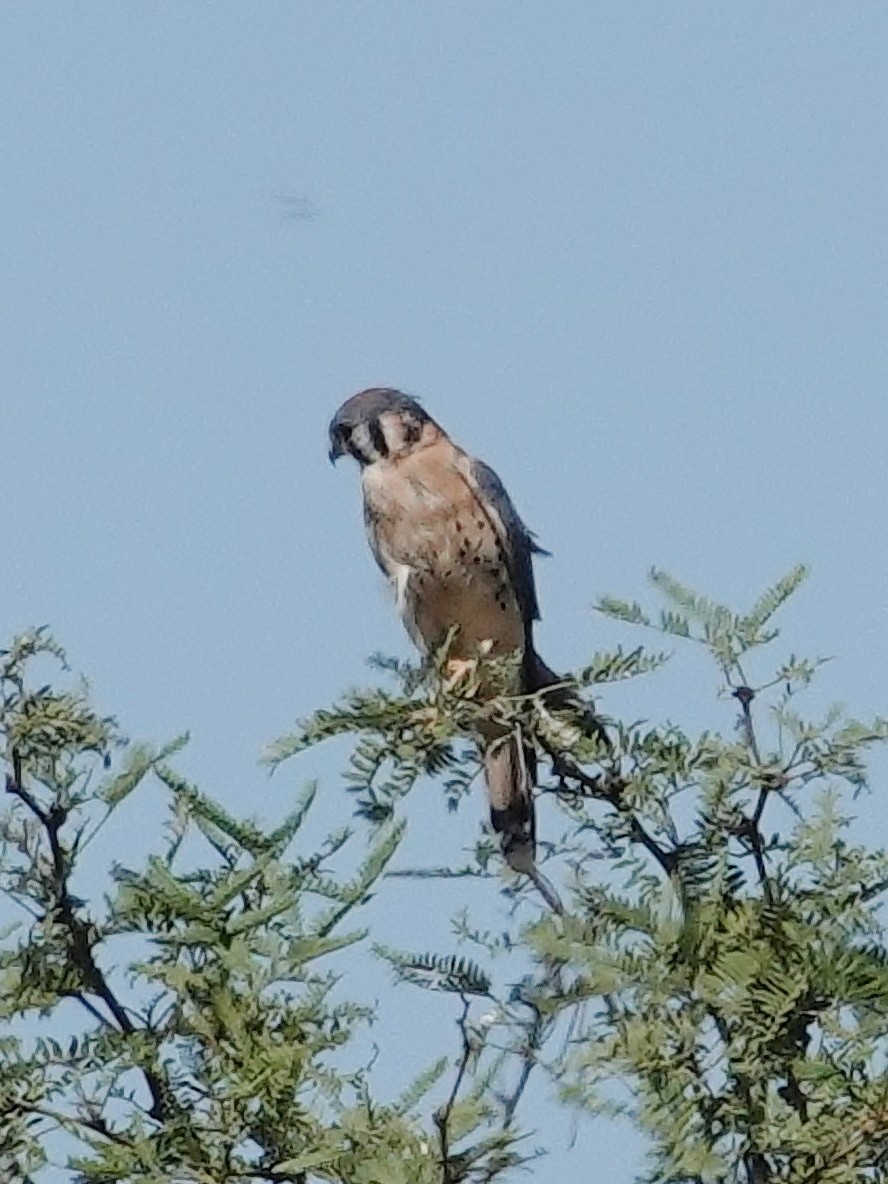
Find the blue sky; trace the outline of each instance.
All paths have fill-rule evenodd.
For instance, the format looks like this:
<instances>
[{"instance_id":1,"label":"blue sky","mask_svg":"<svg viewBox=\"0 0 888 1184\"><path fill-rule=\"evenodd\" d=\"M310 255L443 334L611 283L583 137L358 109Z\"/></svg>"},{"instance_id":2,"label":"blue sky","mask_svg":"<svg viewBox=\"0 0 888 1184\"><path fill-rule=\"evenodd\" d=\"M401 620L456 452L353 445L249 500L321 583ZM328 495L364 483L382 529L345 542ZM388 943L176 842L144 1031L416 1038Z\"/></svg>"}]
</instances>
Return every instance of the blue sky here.
<instances>
[{"instance_id":1,"label":"blue sky","mask_svg":"<svg viewBox=\"0 0 888 1184\"><path fill-rule=\"evenodd\" d=\"M350 809L337 777L339 754L319 753L268 782L255 764L263 743L347 685L365 679L369 651L409 652L364 542L355 474L327 466L325 424L342 399L367 384L397 385L418 395L459 441L492 463L553 558L540 563L541 648L552 665L568 666L624 635L588 609L597 594L639 595L653 563L740 607L799 559L811 563L814 577L785 617L787 648L838 656L824 674L824 695L867 713L885 709L888 380L888 73L888 9L878 3L585 3L311 3L6 4L0 12L3 426L2 633L49 621L106 706L137 736L157 740L191 729L185 770L228 804L272 817L311 773L324 777L321 825L341 825ZM638 1142L601 1121L576 1141L539 1092L537 1116L554 1152L533 1174L541 1184L578 1177L592 1154L617 1184L633 1178ZM608 703L630 715L661 714L730 726L730 711L713 705L714 676L679 656L675 670ZM379 918L393 936L446 946L455 891L405 892L394 884ZM432 790L414 796L409 856L455 858L484 814L478 799L453 822ZM381 1088L399 1079L430 1000L398 1004L402 1028L379 1065ZM161 808L146 798L115 853L136 860ZM493 924L504 907L489 884L471 898ZM859 806L872 835L888 839L876 799Z\"/></svg>"}]
</instances>

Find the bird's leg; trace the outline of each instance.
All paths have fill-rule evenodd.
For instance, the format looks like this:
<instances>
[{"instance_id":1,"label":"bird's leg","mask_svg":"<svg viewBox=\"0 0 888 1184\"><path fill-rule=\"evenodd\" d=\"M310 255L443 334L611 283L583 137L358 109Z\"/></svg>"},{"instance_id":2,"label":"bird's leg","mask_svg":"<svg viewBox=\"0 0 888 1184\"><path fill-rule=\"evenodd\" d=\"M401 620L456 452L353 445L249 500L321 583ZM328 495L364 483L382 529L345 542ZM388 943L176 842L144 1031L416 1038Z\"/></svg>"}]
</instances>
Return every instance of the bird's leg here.
<instances>
[{"instance_id":1,"label":"bird's leg","mask_svg":"<svg viewBox=\"0 0 888 1184\"><path fill-rule=\"evenodd\" d=\"M477 672L481 660L490 655L494 645L493 639L484 639L477 644L478 657L464 659L456 658L448 658L445 664L447 675L445 685L449 691L461 682L465 681Z\"/></svg>"}]
</instances>

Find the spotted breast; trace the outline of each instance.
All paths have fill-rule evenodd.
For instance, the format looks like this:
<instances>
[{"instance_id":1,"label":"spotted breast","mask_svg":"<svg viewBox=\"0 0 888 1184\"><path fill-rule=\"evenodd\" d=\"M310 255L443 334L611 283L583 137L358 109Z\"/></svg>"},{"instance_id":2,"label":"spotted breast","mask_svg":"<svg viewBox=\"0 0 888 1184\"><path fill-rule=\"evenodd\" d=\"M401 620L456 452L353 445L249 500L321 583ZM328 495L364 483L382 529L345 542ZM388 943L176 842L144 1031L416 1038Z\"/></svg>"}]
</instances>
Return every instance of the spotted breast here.
<instances>
[{"instance_id":1,"label":"spotted breast","mask_svg":"<svg viewBox=\"0 0 888 1184\"><path fill-rule=\"evenodd\" d=\"M395 584L400 614L414 642L427 653L439 647L454 624L458 627L450 657L469 660L483 652L500 655L525 649L526 623L511 578L501 528L481 501L465 457L446 439L400 459L395 466L375 465L365 469L363 476L366 521L371 544L379 562Z\"/></svg>"}]
</instances>

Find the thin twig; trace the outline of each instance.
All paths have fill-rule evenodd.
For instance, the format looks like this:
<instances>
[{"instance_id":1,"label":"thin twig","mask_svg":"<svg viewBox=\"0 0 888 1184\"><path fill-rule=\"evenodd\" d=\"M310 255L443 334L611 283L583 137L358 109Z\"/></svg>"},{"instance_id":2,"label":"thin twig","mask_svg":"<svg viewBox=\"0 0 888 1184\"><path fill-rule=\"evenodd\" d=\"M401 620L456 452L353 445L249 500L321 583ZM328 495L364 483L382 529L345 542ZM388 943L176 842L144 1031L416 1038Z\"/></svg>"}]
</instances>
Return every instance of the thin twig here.
<instances>
[{"instance_id":1,"label":"thin twig","mask_svg":"<svg viewBox=\"0 0 888 1184\"><path fill-rule=\"evenodd\" d=\"M433 1120L438 1130L442 1173L442 1184L456 1184L451 1168L449 1141L449 1123L473 1050L467 1027L470 1001L466 995L461 994L463 1008L458 1024L462 1040L462 1053L457 1072L446 1104L434 1114Z\"/></svg>"},{"instance_id":2,"label":"thin twig","mask_svg":"<svg viewBox=\"0 0 888 1184\"><path fill-rule=\"evenodd\" d=\"M104 1027L108 1025L107 1017L97 1008L88 999L82 992L73 992L72 995L97 1022Z\"/></svg>"},{"instance_id":3,"label":"thin twig","mask_svg":"<svg viewBox=\"0 0 888 1184\"><path fill-rule=\"evenodd\" d=\"M752 1081L748 1075L737 1070L731 1063L730 1051L732 1035L728 1021L716 1010L710 1006L707 1010L715 1026L723 1045L725 1058L728 1064L728 1072L735 1083L744 1103L749 1122L749 1138L753 1137L755 1130L763 1116L761 1100L754 1095L762 1090L760 1084ZM766 1157L760 1152L750 1149L743 1152L743 1163L747 1176L747 1184L767 1184L771 1177L769 1164Z\"/></svg>"},{"instance_id":4,"label":"thin twig","mask_svg":"<svg viewBox=\"0 0 888 1184\"><path fill-rule=\"evenodd\" d=\"M554 886L535 865L527 874L529 878L548 906L556 915L564 917L565 913L565 908Z\"/></svg>"},{"instance_id":5,"label":"thin twig","mask_svg":"<svg viewBox=\"0 0 888 1184\"><path fill-rule=\"evenodd\" d=\"M92 926L77 916L69 885L70 865L59 834L68 816L68 811L57 803L46 810L23 784L22 761L17 751L12 752L13 773L6 776L6 791L20 800L39 821L45 830L52 860L52 890L55 916L67 933L69 957L79 971L88 990L102 1000L123 1033L133 1035L137 1030L129 1015L112 990L94 957ZM141 1067L152 1101L148 1114L157 1121L163 1121L170 1113L165 1082L154 1071ZM77 993L77 997L91 1013L98 1016L96 1009Z\"/></svg>"},{"instance_id":6,"label":"thin twig","mask_svg":"<svg viewBox=\"0 0 888 1184\"><path fill-rule=\"evenodd\" d=\"M551 748L546 742L542 740L543 746L551 759L553 770L561 780L568 779L575 781L585 789L588 795L611 805L628 823L630 830L629 839L645 847L667 876L671 877L675 869L676 853L661 846L646 829L635 813L627 808L622 798L622 791L626 783L620 775L606 774L594 776L587 773L571 758Z\"/></svg>"},{"instance_id":7,"label":"thin twig","mask_svg":"<svg viewBox=\"0 0 888 1184\"><path fill-rule=\"evenodd\" d=\"M757 693L750 687L745 684L734 688L732 692L733 697L741 704L741 721L746 738L748 746L756 764L761 767L763 763L758 744L751 712L751 705Z\"/></svg>"},{"instance_id":8,"label":"thin twig","mask_svg":"<svg viewBox=\"0 0 888 1184\"><path fill-rule=\"evenodd\" d=\"M771 787L763 784L759 790L757 800L751 816L744 816L742 824L738 830L738 835L747 840L754 861L764 897L768 904L772 904L774 900L773 888L768 874L765 856L765 846L760 825ZM739 702L741 710L741 721L750 753L756 766L760 769L764 766L756 735L751 706L757 693L746 684L733 688L733 696Z\"/></svg>"},{"instance_id":9,"label":"thin twig","mask_svg":"<svg viewBox=\"0 0 888 1184\"><path fill-rule=\"evenodd\" d=\"M542 1014L537 1006L529 1002L526 1004L533 1010L534 1018L527 1030L527 1038L522 1055L522 1067L515 1087L505 1099L504 1104L502 1129L506 1130L511 1126L519 1103L525 1091L531 1074L537 1063L537 1054L542 1044L546 1024Z\"/></svg>"},{"instance_id":10,"label":"thin twig","mask_svg":"<svg viewBox=\"0 0 888 1184\"><path fill-rule=\"evenodd\" d=\"M493 878L492 873L472 868L464 868L428 867L426 868L408 868L389 870L384 873L384 878L442 879L483 878Z\"/></svg>"}]
</instances>

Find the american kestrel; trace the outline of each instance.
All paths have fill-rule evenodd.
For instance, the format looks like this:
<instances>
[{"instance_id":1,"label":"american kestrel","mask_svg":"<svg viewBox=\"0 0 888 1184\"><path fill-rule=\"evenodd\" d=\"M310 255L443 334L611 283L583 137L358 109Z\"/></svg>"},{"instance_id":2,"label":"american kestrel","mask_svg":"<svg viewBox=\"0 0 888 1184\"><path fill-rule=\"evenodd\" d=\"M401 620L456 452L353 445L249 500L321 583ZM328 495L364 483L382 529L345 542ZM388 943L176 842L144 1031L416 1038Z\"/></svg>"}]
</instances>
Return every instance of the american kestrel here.
<instances>
[{"instance_id":1,"label":"american kestrel","mask_svg":"<svg viewBox=\"0 0 888 1184\"><path fill-rule=\"evenodd\" d=\"M349 453L361 467L365 521L372 553L395 589L398 609L410 637L423 653L434 653L456 627L447 657L452 671L489 656L515 655L513 683L499 693L527 694L561 682L534 651L532 631L539 614L532 564L533 553L545 554L523 522L494 470L459 447L416 400L394 389L376 388L360 392L341 405L329 427L331 462ZM534 791L536 770L534 747L515 733L498 731L480 737L493 828L500 834L504 858L514 870L536 877Z\"/></svg>"}]
</instances>

